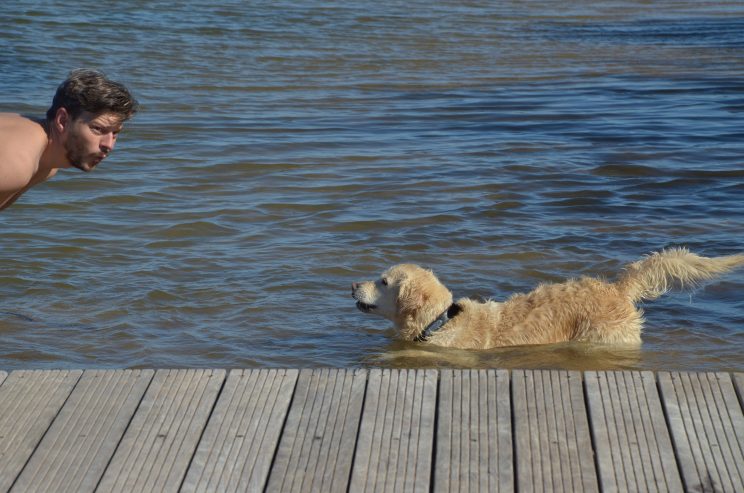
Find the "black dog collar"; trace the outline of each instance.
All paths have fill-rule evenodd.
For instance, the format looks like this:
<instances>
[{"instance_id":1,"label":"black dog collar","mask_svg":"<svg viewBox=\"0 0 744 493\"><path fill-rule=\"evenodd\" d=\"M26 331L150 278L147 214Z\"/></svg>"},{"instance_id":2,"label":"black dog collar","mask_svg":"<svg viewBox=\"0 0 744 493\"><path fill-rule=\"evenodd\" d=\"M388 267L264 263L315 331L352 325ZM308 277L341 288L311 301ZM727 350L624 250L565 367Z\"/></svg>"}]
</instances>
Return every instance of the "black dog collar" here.
<instances>
[{"instance_id":1,"label":"black dog collar","mask_svg":"<svg viewBox=\"0 0 744 493\"><path fill-rule=\"evenodd\" d=\"M428 340L432 334L443 327L448 321L456 316L462 311L462 307L455 303L453 303L441 314L418 335L413 340L417 342L422 342Z\"/></svg>"}]
</instances>

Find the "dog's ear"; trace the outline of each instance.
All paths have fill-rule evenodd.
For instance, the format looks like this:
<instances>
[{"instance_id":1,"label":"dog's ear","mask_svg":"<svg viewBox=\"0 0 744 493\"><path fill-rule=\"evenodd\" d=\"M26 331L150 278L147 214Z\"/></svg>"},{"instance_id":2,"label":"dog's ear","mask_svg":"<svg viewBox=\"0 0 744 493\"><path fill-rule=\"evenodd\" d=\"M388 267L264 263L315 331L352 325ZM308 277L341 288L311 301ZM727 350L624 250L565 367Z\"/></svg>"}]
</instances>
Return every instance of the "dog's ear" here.
<instances>
[{"instance_id":1,"label":"dog's ear","mask_svg":"<svg viewBox=\"0 0 744 493\"><path fill-rule=\"evenodd\" d=\"M401 283L399 287L398 302L398 312L401 314L411 314L421 309L429 298L423 284L415 278L407 277Z\"/></svg>"}]
</instances>

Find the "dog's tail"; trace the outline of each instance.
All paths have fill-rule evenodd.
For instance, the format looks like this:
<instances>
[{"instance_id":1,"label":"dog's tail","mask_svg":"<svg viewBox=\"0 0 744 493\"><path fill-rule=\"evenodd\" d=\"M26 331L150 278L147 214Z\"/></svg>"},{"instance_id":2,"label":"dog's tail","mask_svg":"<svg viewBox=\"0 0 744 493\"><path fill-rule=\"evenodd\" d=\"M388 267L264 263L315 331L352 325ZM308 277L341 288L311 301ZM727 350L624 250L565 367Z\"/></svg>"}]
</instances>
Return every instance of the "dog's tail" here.
<instances>
[{"instance_id":1,"label":"dog's tail","mask_svg":"<svg viewBox=\"0 0 744 493\"><path fill-rule=\"evenodd\" d=\"M645 299L650 300L658 298L673 287L686 288L692 288L703 281L711 279L744 265L744 254L710 258L695 255L684 248L673 248L652 254L626 267L625 271L617 283L618 287L635 302Z\"/></svg>"}]
</instances>

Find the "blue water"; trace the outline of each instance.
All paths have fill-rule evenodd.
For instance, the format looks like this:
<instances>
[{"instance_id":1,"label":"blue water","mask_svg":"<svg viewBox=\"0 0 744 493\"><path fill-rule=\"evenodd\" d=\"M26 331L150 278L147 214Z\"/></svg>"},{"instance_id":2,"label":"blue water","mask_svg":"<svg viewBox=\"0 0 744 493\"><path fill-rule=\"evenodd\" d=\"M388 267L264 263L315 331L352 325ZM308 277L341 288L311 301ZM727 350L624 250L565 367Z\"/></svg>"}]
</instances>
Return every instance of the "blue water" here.
<instances>
[{"instance_id":1,"label":"blue water","mask_svg":"<svg viewBox=\"0 0 744 493\"><path fill-rule=\"evenodd\" d=\"M568 345L472 352L431 349L396 341L388 323L357 312L350 296L350 282L372 278L394 262L417 262L433 269L457 296L504 297L535 285L581 275L614 276L623 265L651 251L679 244L711 257L744 251L744 124L744 4L682 1L657 5L639 1L559 2L223 2L218 6L193 2L128 2L104 7L95 2L26 1L0 6L0 111L42 115L70 68L92 66L127 84L142 103L142 111L127 125L115 152L91 175L66 169L0 214L0 368L94 367L441 366L744 370L744 279L740 271L693 293L673 294L646 306L645 344L637 351Z\"/></svg>"}]
</instances>

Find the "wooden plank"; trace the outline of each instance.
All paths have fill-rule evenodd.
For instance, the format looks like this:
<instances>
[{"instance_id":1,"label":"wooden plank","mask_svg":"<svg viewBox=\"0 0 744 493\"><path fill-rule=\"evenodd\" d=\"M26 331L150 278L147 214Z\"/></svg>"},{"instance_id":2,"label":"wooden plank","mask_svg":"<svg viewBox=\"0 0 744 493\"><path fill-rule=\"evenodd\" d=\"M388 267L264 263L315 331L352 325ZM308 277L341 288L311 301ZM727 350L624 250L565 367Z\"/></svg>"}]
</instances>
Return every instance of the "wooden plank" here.
<instances>
[{"instance_id":1,"label":"wooden plank","mask_svg":"<svg viewBox=\"0 0 744 493\"><path fill-rule=\"evenodd\" d=\"M70 396L36 450L14 486L14 490L25 491L85 492L94 491L125 430L136 410L154 374L153 370L118 370L112 371L90 370L84 372Z\"/></svg>"},{"instance_id":2,"label":"wooden plank","mask_svg":"<svg viewBox=\"0 0 744 493\"><path fill-rule=\"evenodd\" d=\"M707 380L702 380L702 390L705 394L708 406L711 412L711 422L715 430L717 440L726 445L720 449L723 461L730 477L734 491L744 491L744 416L730 375L723 373L706 373ZM707 398L712 397L712 401Z\"/></svg>"},{"instance_id":3,"label":"wooden plank","mask_svg":"<svg viewBox=\"0 0 744 493\"><path fill-rule=\"evenodd\" d=\"M509 373L505 370L440 370L438 419L434 475L434 492L460 491L507 492L514 491L512 429L509 381Z\"/></svg>"},{"instance_id":4,"label":"wooden plank","mask_svg":"<svg viewBox=\"0 0 744 493\"><path fill-rule=\"evenodd\" d=\"M54 371L14 371L5 380L0 388L0 491L7 491L14 482L60 409L70 394L83 371L52 370Z\"/></svg>"},{"instance_id":5,"label":"wooden plank","mask_svg":"<svg viewBox=\"0 0 744 493\"><path fill-rule=\"evenodd\" d=\"M517 490L522 491L598 491L598 486L590 434L583 393L581 373L576 372L537 370L514 370L512 374L512 386L517 474Z\"/></svg>"},{"instance_id":6,"label":"wooden plank","mask_svg":"<svg viewBox=\"0 0 744 493\"><path fill-rule=\"evenodd\" d=\"M585 372L585 383L597 458L599 478L603 492L644 491L674 492L683 490L682 484L657 389L654 374L650 372Z\"/></svg>"},{"instance_id":7,"label":"wooden plank","mask_svg":"<svg viewBox=\"0 0 744 493\"><path fill-rule=\"evenodd\" d=\"M376 369L370 371L369 380L349 491L429 491L430 487L437 388L437 372L433 370L384 370Z\"/></svg>"},{"instance_id":8,"label":"wooden plank","mask_svg":"<svg viewBox=\"0 0 744 493\"><path fill-rule=\"evenodd\" d=\"M225 370L158 370L100 483L100 491L157 491L161 492L178 491L198 442L225 378Z\"/></svg>"},{"instance_id":9,"label":"wooden plank","mask_svg":"<svg viewBox=\"0 0 744 493\"><path fill-rule=\"evenodd\" d=\"M733 373L734 382L741 407L744 408L744 373Z\"/></svg>"},{"instance_id":10,"label":"wooden plank","mask_svg":"<svg viewBox=\"0 0 744 493\"><path fill-rule=\"evenodd\" d=\"M744 491L744 417L730 375L723 373L678 373L660 372L659 380L663 401L669 421L670 429L686 490L692 491L726 491L737 492Z\"/></svg>"},{"instance_id":11,"label":"wooden plank","mask_svg":"<svg viewBox=\"0 0 744 493\"><path fill-rule=\"evenodd\" d=\"M183 492L199 492L263 491L273 456L277 447L299 372L295 370L232 370L229 375L192 462L182 489Z\"/></svg>"},{"instance_id":12,"label":"wooden plank","mask_svg":"<svg viewBox=\"0 0 744 493\"><path fill-rule=\"evenodd\" d=\"M0 385L4 382L7 377L7 372L3 371L0 371Z\"/></svg>"},{"instance_id":13,"label":"wooden plank","mask_svg":"<svg viewBox=\"0 0 744 493\"><path fill-rule=\"evenodd\" d=\"M294 396L267 485L267 491L287 492L292 491L304 492L315 491L326 492L347 491L356 434L358 430L367 372L362 370L319 369L301 371L298 379Z\"/></svg>"}]
</instances>

